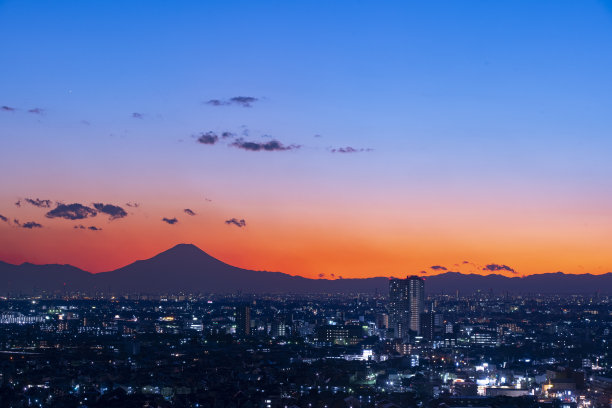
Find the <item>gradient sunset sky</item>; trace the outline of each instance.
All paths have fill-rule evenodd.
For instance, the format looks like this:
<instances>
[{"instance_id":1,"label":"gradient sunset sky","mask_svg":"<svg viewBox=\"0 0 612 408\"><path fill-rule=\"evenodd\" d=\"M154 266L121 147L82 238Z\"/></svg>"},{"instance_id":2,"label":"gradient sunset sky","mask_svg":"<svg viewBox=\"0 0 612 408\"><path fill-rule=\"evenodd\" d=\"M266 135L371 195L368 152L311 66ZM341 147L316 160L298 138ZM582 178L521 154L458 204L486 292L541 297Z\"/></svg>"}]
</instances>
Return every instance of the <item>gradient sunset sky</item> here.
<instances>
[{"instance_id":1,"label":"gradient sunset sky","mask_svg":"<svg viewBox=\"0 0 612 408\"><path fill-rule=\"evenodd\" d=\"M68 263L96 273L152 256L178 243L193 243L215 257L239 267L326 278L434 274L447 270L516 276L556 271L599 274L612 271L612 2L600 1L232 1L0 1L0 138L0 260L13 263Z\"/></svg>"}]
</instances>

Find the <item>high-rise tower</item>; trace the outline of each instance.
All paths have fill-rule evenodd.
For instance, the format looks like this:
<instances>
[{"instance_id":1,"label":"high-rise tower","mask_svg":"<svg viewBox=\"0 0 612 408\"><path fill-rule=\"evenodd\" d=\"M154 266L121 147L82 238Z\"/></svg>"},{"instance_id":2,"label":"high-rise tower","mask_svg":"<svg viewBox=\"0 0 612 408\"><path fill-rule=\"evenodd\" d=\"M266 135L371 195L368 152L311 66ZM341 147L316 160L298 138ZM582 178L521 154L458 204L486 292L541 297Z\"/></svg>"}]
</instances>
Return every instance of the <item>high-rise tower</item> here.
<instances>
[{"instance_id":1,"label":"high-rise tower","mask_svg":"<svg viewBox=\"0 0 612 408\"><path fill-rule=\"evenodd\" d=\"M409 326L410 330L420 334L421 326L420 324L421 320L421 315L424 311L424 279L417 276L410 276L408 279L408 296L410 305L409 310Z\"/></svg>"},{"instance_id":2,"label":"high-rise tower","mask_svg":"<svg viewBox=\"0 0 612 408\"><path fill-rule=\"evenodd\" d=\"M236 334L239 336L250 336L250 310L249 306L245 305L241 305L236 307Z\"/></svg>"},{"instance_id":3,"label":"high-rise tower","mask_svg":"<svg viewBox=\"0 0 612 408\"><path fill-rule=\"evenodd\" d=\"M394 336L397 338L406 338L411 330L418 334L420 331L420 326L421 314L424 310L424 280L417 276L411 276L404 279L391 279L389 282L389 327L394 329Z\"/></svg>"}]
</instances>

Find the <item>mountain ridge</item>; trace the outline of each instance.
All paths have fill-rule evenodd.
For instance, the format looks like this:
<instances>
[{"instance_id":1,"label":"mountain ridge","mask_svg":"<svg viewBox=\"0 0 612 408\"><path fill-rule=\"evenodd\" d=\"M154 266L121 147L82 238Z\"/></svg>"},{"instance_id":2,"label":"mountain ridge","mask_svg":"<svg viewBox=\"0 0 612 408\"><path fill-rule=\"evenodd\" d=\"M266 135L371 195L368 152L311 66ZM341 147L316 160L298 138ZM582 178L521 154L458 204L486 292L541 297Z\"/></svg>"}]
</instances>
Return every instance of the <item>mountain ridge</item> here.
<instances>
[{"instance_id":1,"label":"mountain ridge","mask_svg":"<svg viewBox=\"0 0 612 408\"><path fill-rule=\"evenodd\" d=\"M0 292L13 292L21 293L71 291L119 293L162 293L179 292L202 293L230 293L240 291L246 293L332 293L371 292L386 293L388 289L388 277L337 279L314 279L278 272L249 270L230 265L210 255L195 245L182 243L176 245L149 258L138 260L114 270L97 273L91 273L68 264L54 264L38 265L26 262L16 265L0 261ZM477 290L498 293L612 293L612 273L597 275L589 274L567 274L560 272L510 277L497 274L482 275L447 272L426 277L426 291L430 293L471 293Z\"/></svg>"}]
</instances>

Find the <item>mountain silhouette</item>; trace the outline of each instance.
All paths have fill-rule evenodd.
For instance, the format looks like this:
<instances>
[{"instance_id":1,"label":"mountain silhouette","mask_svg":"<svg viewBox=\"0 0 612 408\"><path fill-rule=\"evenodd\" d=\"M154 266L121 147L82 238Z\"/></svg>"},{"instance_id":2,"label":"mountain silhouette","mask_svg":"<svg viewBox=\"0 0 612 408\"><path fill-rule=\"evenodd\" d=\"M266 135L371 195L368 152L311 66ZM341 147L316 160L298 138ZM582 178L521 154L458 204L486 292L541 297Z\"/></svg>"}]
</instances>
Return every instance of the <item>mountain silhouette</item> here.
<instances>
[{"instance_id":1,"label":"mountain silhouette","mask_svg":"<svg viewBox=\"0 0 612 408\"><path fill-rule=\"evenodd\" d=\"M139 293L158 294L183 292L188 293L311 293L388 293L388 278L384 277L357 279L311 279L278 272L256 271L244 269L229 265L209 255L194 245L180 244L149 259L138 261L112 271L93 274L69 265L36 265L28 263L14 265L0 261L0 293L23 294L64 291L68 292L81 291L89 293L103 292L108 293ZM470 294L476 291L500 293L612 293L612 273L601 275L584 274L580 275L564 274L560 272L511 278L495 274L487 275L448 273L426 277L426 291L430 293Z\"/></svg>"}]
</instances>

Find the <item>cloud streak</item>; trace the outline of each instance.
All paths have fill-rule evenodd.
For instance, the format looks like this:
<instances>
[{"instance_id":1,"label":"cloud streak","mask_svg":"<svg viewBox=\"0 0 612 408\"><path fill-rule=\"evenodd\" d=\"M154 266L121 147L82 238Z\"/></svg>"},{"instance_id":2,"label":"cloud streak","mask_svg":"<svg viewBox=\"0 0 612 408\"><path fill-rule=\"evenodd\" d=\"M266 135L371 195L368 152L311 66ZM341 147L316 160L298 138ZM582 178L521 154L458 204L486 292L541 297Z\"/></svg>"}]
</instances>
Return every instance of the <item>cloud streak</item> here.
<instances>
[{"instance_id":1,"label":"cloud streak","mask_svg":"<svg viewBox=\"0 0 612 408\"><path fill-rule=\"evenodd\" d=\"M435 266L431 266L430 269L435 270L442 270L446 271L447 269L446 267L438 265L433 265Z\"/></svg>"},{"instance_id":2,"label":"cloud streak","mask_svg":"<svg viewBox=\"0 0 612 408\"><path fill-rule=\"evenodd\" d=\"M509 272L513 274L517 274L517 272L512 268L506 265L494 264L487 264L486 266L481 269L484 271L505 271Z\"/></svg>"},{"instance_id":3,"label":"cloud streak","mask_svg":"<svg viewBox=\"0 0 612 408\"><path fill-rule=\"evenodd\" d=\"M343 154L351 153L370 152L374 150L370 148L354 148L350 146L346 146L348 147L332 148L331 151L333 153L345 153Z\"/></svg>"},{"instance_id":4,"label":"cloud streak","mask_svg":"<svg viewBox=\"0 0 612 408\"><path fill-rule=\"evenodd\" d=\"M177 218L168 218L164 217L163 219L162 217L162 221L168 224L173 225L179 222Z\"/></svg>"},{"instance_id":5,"label":"cloud streak","mask_svg":"<svg viewBox=\"0 0 612 408\"><path fill-rule=\"evenodd\" d=\"M75 229L89 230L94 231L100 231L103 229L95 226L91 226L87 227L82 225L72 227Z\"/></svg>"},{"instance_id":6,"label":"cloud streak","mask_svg":"<svg viewBox=\"0 0 612 408\"><path fill-rule=\"evenodd\" d=\"M246 221L243 219L237 220L239 219L233 218L232 218L225 221L225 224L230 225L234 225L240 228L246 227Z\"/></svg>"},{"instance_id":7,"label":"cloud streak","mask_svg":"<svg viewBox=\"0 0 612 408\"><path fill-rule=\"evenodd\" d=\"M29 221L22 224L18 219L14 219L14 224L21 228L28 229L33 229L40 228L44 227L42 225L38 223L33 221Z\"/></svg>"},{"instance_id":8,"label":"cloud streak","mask_svg":"<svg viewBox=\"0 0 612 408\"><path fill-rule=\"evenodd\" d=\"M252 107L252 105L260 99L248 96L236 96L231 98L222 100L218 99L211 99L205 103L214 106L222 106L235 105L243 107Z\"/></svg>"},{"instance_id":9,"label":"cloud streak","mask_svg":"<svg viewBox=\"0 0 612 408\"><path fill-rule=\"evenodd\" d=\"M8 218L4 216L1 214L0 215L0 220L6 222L8 222Z\"/></svg>"},{"instance_id":10,"label":"cloud streak","mask_svg":"<svg viewBox=\"0 0 612 408\"><path fill-rule=\"evenodd\" d=\"M230 144L230 146L249 151L285 151L298 149L302 146L298 145L293 145L285 146L280 142L276 140L272 140L267 142L261 142L263 143L245 141L241 138Z\"/></svg>"},{"instance_id":11,"label":"cloud streak","mask_svg":"<svg viewBox=\"0 0 612 408\"><path fill-rule=\"evenodd\" d=\"M188 208L187 208L183 210L185 213L191 216L193 216L197 215L194 211Z\"/></svg>"},{"instance_id":12,"label":"cloud streak","mask_svg":"<svg viewBox=\"0 0 612 408\"><path fill-rule=\"evenodd\" d=\"M52 203L51 201L52 200L35 198L36 199L29 198L25 198L25 201L30 204L37 207L42 208L50 208Z\"/></svg>"}]
</instances>

